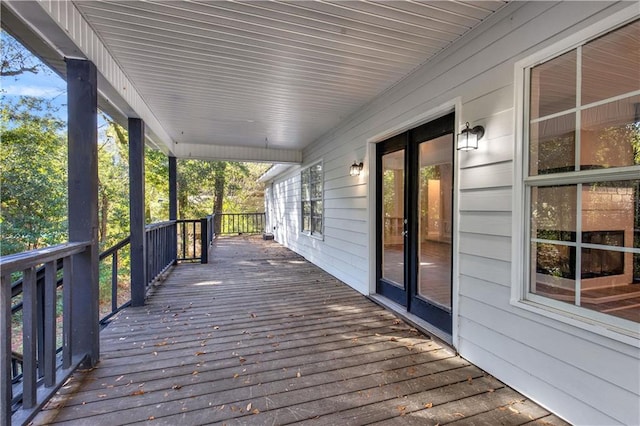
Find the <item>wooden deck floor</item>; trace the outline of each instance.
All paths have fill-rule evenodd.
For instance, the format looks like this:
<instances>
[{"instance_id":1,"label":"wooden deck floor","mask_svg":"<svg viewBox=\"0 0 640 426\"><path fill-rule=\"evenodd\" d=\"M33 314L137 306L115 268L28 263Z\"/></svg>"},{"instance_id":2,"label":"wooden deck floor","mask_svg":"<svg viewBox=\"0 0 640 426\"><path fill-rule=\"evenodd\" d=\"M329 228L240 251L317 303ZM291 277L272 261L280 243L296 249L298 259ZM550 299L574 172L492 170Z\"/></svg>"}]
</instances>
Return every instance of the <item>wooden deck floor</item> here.
<instances>
[{"instance_id":1,"label":"wooden deck floor","mask_svg":"<svg viewBox=\"0 0 640 426\"><path fill-rule=\"evenodd\" d=\"M78 372L36 418L34 424L114 425L144 423L170 425L215 424L243 424L266 425L297 423L316 425L405 424L567 424L557 418L384 310L339 281L274 242L244 237L217 239L209 265L181 265L154 291L145 307L126 309L101 333L102 355L98 367L90 371Z\"/></svg>"}]
</instances>

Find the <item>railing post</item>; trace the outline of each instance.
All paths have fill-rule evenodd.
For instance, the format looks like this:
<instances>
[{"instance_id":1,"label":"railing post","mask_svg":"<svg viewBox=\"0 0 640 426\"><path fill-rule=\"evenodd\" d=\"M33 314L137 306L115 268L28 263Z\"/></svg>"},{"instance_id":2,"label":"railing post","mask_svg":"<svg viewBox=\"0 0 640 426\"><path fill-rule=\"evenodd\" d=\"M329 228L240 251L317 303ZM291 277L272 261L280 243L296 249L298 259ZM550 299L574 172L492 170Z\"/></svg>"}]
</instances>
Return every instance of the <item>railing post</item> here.
<instances>
[{"instance_id":1,"label":"railing post","mask_svg":"<svg viewBox=\"0 0 640 426\"><path fill-rule=\"evenodd\" d=\"M12 376L11 365L11 277L9 273L1 276L0 287L0 426L6 426L11 425Z\"/></svg>"},{"instance_id":2,"label":"railing post","mask_svg":"<svg viewBox=\"0 0 640 426\"><path fill-rule=\"evenodd\" d=\"M131 280L131 298L133 306L143 306L145 301L147 278L145 247L145 190L144 157L144 122L137 118L129 118L128 122L129 138L129 174L130 196L130 234Z\"/></svg>"},{"instance_id":3,"label":"railing post","mask_svg":"<svg viewBox=\"0 0 640 426\"><path fill-rule=\"evenodd\" d=\"M204 218L200 220L201 226L201 264L208 264L208 249L207 224L207 220L208 219Z\"/></svg>"},{"instance_id":4,"label":"railing post","mask_svg":"<svg viewBox=\"0 0 640 426\"><path fill-rule=\"evenodd\" d=\"M67 59L68 127L68 208L69 242L90 242L90 246L82 253L75 256L73 264L74 281L71 287L71 345L73 358L86 356L82 364L83 369L93 367L99 359L99 330L98 235L98 178L97 155L97 74L95 65L90 61L78 59Z\"/></svg>"}]
</instances>

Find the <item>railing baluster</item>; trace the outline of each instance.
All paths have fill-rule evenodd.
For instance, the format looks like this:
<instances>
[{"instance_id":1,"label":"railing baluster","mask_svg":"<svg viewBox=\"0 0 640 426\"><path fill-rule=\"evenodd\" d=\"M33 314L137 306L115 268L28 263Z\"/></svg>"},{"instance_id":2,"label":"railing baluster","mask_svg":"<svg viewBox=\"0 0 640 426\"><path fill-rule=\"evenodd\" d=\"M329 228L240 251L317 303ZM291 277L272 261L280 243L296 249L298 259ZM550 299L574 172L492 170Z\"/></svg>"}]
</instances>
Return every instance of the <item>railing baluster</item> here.
<instances>
[{"instance_id":1,"label":"railing baluster","mask_svg":"<svg viewBox=\"0 0 640 426\"><path fill-rule=\"evenodd\" d=\"M56 379L56 310L56 299L57 261L50 261L45 266L44 293L44 341L42 365L42 371L44 375L44 383L46 387L51 387L55 385Z\"/></svg>"},{"instance_id":2,"label":"railing baluster","mask_svg":"<svg viewBox=\"0 0 640 426\"><path fill-rule=\"evenodd\" d=\"M36 277L35 268L32 267L24 270L23 281L23 355L24 359L23 370L23 399L22 404L24 408L32 408L36 403L36 384L37 380L36 343L37 330L36 293Z\"/></svg>"},{"instance_id":3,"label":"railing baluster","mask_svg":"<svg viewBox=\"0 0 640 426\"><path fill-rule=\"evenodd\" d=\"M11 366L12 358L11 335L11 274L1 275L0 288L0 408L0 425L11 425L11 420L12 381L12 373Z\"/></svg>"},{"instance_id":4,"label":"railing baluster","mask_svg":"<svg viewBox=\"0 0 640 426\"><path fill-rule=\"evenodd\" d=\"M63 341L63 348L62 352L63 368L67 369L71 366L72 360L72 342L71 338L72 322L72 317L71 313L73 304L71 288L73 281L73 256L66 256L63 261L63 333L62 337Z\"/></svg>"}]
</instances>

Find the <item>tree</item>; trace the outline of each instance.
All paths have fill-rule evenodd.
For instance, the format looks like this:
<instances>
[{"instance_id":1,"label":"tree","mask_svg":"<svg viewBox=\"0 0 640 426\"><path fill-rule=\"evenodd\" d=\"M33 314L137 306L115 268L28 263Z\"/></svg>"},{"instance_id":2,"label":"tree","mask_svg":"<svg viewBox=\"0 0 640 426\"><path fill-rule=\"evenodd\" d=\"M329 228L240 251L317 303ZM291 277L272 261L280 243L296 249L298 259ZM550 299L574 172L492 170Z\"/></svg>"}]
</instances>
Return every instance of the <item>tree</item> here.
<instances>
[{"instance_id":1,"label":"tree","mask_svg":"<svg viewBox=\"0 0 640 426\"><path fill-rule=\"evenodd\" d=\"M66 124L55 117L55 108L45 99L30 97L23 97L15 102L9 102L3 99L1 128L2 136L2 148L0 152L0 162L2 166L0 173L0 227L0 253L4 255L33 249L48 245L61 243L67 239L67 172L66 139L62 131Z\"/></svg>"},{"instance_id":2,"label":"tree","mask_svg":"<svg viewBox=\"0 0 640 426\"><path fill-rule=\"evenodd\" d=\"M41 72L49 72L49 69L43 64L15 39L3 30L1 32L2 56L0 67L0 76L9 77L18 76L25 73L30 73L37 74Z\"/></svg>"}]
</instances>

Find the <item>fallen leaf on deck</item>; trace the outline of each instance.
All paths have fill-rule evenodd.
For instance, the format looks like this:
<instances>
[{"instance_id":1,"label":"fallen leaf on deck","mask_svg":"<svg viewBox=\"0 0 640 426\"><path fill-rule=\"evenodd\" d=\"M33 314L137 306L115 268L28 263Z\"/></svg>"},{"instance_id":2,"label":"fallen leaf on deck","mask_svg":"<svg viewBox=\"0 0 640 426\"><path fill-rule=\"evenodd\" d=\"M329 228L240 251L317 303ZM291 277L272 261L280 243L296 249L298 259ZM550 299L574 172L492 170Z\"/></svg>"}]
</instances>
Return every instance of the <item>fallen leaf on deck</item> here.
<instances>
[{"instance_id":1,"label":"fallen leaf on deck","mask_svg":"<svg viewBox=\"0 0 640 426\"><path fill-rule=\"evenodd\" d=\"M198 356L206 354L206 352L202 351L197 351L195 354L195 356Z\"/></svg>"},{"instance_id":2,"label":"fallen leaf on deck","mask_svg":"<svg viewBox=\"0 0 640 426\"><path fill-rule=\"evenodd\" d=\"M392 337L391 336L390 341L395 342L397 342L398 341L396 337Z\"/></svg>"},{"instance_id":3,"label":"fallen leaf on deck","mask_svg":"<svg viewBox=\"0 0 640 426\"><path fill-rule=\"evenodd\" d=\"M299 378L301 377L301 373L299 370L296 374L296 377Z\"/></svg>"},{"instance_id":4,"label":"fallen leaf on deck","mask_svg":"<svg viewBox=\"0 0 640 426\"><path fill-rule=\"evenodd\" d=\"M158 354L155 350L152 354L155 356L159 355Z\"/></svg>"},{"instance_id":5,"label":"fallen leaf on deck","mask_svg":"<svg viewBox=\"0 0 640 426\"><path fill-rule=\"evenodd\" d=\"M259 409L256 408L251 411L253 415L254 414L258 414L260 413Z\"/></svg>"},{"instance_id":6,"label":"fallen leaf on deck","mask_svg":"<svg viewBox=\"0 0 640 426\"><path fill-rule=\"evenodd\" d=\"M103 398L108 396L105 394L100 394L99 393L98 398Z\"/></svg>"},{"instance_id":7,"label":"fallen leaf on deck","mask_svg":"<svg viewBox=\"0 0 640 426\"><path fill-rule=\"evenodd\" d=\"M470 375L467 379L467 381L471 384L473 379L472 378Z\"/></svg>"},{"instance_id":8,"label":"fallen leaf on deck","mask_svg":"<svg viewBox=\"0 0 640 426\"><path fill-rule=\"evenodd\" d=\"M234 379L240 376L238 375L240 374L235 373L233 376Z\"/></svg>"},{"instance_id":9,"label":"fallen leaf on deck","mask_svg":"<svg viewBox=\"0 0 640 426\"><path fill-rule=\"evenodd\" d=\"M221 327L218 326L213 326L214 330L217 330Z\"/></svg>"},{"instance_id":10,"label":"fallen leaf on deck","mask_svg":"<svg viewBox=\"0 0 640 426\"><path fill-rule=\"evenodd\" d=\"M428 409L433 407L433 403L428 403L424 404L424 407Z\"/></svg>"},{"instance_id":11,"label":"fallen leaf on deck","mask_svg":"<svg viewBox=\"0 0 640 426\"><path fill-rule=\"evenodd\" d=\"M140 390L135 391L130 394L130 396L134 396L143 395L145 393L143 389L138 389Z\"/></svg>"},{"instance_id":12,"label":"fallen leaf on deck","mask_svg":"<svg viewBox=\"0 0 640 426\"><path fill-rule=\"evenodd\" d=\"M192 375L197 375L198 373L197 369L196 371L195 369L192 373Z\"/></svg>"},{"instance_id":13,"label":"fallen leaf on deck","mask_svg":"<svg viewBox=\"0 0 640 426\"><path fill-rule=\"evenodd\" d=\"M124 379L124 375L122 375L118 377L115 381L117 382L121 380L123 377Z\"/></svg>"},{"instance_id":14,"label":"fallen leaf on deck","mask_svg":"<svg viewBox=\"0 0 640 426\"><path fill-rule=\"evenodd\" d=\"M165 341L162 342L154 344L154 346L158 347L167 345L167 342Z\"/></svg>"},{"instance_id":15,"label":"fallen leaf on deck","mask_svg":"<svg viewBox=\"0 0 640 426\"><path fill-rule=\"evenodd\" d=\"M393 322L394 325L398 325L401 324L401 320L397 319L396 318Z\"/></svg>"},{"instance_id":16,"label":"fallen leaf on deck","mask_svg":"<svg viewBox=\"0 0 640 426\"><path fill-rule=\"evenodd\" d=\"M252 403L249 403L246 408L246 411L251 411L252 405Z\"/></svg>"},{"instance_id":17,"label":"fallen leaf on deck","mask_svg":"<svg viewBox=\"0 0 640 426\"><path fill-rule=\"evenodd\" d=\"M268 334L266 337L269 339L271 339L275 337L274 335Z\"/></svg>"},{"instance_id":18,"label":"fallen leaf on deck","mask_svg":"<svg viewBox=\"0 0 640 426\"><path fill-rule=\"evenodd\" d=\"M508 407L508 409L516 414L520 414L520 412L512 407Z\"/></svg>"},{"instance_id":19,"label":"fallen leaf on deck","mask_svg":"<svg viewBox=\"0 0 640 426\"><path fill-rule=\"evenodd\" d=\"M172 389L177 390L181 389L182 387L182 385L181 385L176 384L172 386Z\"/></svg>"},{"instance_id":20,"label":"fallen leaf on deck","mask_svg":"<svg viewBox=\"0 0 640 426\"><path fill-rule=\"evenodd\" d=\"M251 317L254 318L258 317L257 316L257 314L253 313L251 313Z\"/></svg>"},{"instance_id":21,"label":"fallen leaf on deck","mask_svg":"<svg viewBox=\"0 0 640 426\"><path fill-rule=\"evenodd\" d=\"M150 416L149 415L148 420L153 420L156 418L154 416Z\"/></svg>"}]
</instances>

